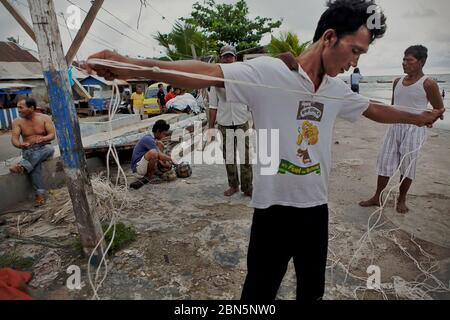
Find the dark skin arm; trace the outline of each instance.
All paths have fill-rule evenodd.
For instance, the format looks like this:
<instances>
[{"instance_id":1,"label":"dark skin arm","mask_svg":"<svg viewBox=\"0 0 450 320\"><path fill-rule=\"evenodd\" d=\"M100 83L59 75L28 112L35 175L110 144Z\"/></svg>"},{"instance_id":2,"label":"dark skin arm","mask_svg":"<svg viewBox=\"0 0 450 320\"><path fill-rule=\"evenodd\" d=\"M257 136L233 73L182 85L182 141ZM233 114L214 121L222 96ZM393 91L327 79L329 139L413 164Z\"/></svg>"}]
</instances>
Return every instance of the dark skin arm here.
<instances>
[{"instance_id":1,"label":"dark skin arm","mask_svg":"<svg viewBox=\"0 0 450 320\"><path fill-rule=\"evenodd\" d=\"M22 149L30 146L30 143L21 143L20 138L21 130L19 122L21 120L16 120L12 123L11 142L16 148Z\"/></svg>"},{"instance_id":2,"label":"dark skin arm","mask_svg":"<svg viewBox=\"0 0 450 320\"><path fill-rule=\"evenodd\" d=\"M391 108L378 103L372 103L363 115L368 118L377 122L384 123L398 123L413 124L420 127L423 126L431 127L434 122L433 119L439 118L443 119L443 112L445 111L437 84L431 80L427 80L424 85L429 102L430 101L434 108L432 112L427 111L417 115ZM395 89L401 78L397 78L393 84L392 105L394 105L394 95Z\"/></svg>"},{"instance_id":3,"label":"dark skin arm","mask_svg":"<svg viewBox=\"0 0 450 320\"><path fill-rule=\"evenodd\" d=\"M444 108L443 100L440 91L438 84L434 81L430 79L427 79L424 83L424 88L426 92L427 96L428 99L433 108L439 110Z\"/></svg>"},{"instance_id":4,"label":"dark skin arm","mask_svg":"<svg viewBox=\"0 0 450 320\"><path fill-rule=\"evenodd\" d=\"M372 120L380 123L389 124L397 123L406 124L412 124L420 127L425 126L431 128L433 124L437 119L441 118L443 113L445 110L444 108L440 109L434 109L431 111L425 111L419 114L415 114L399 110L390 106L374 103L370 103L369 108L362 114L366 117Z\"/></svg>"},{"instance_id":5,"label":"dark skin arm","mask_svg":"<svg viewBox=\"0 0 450 320\"><path fill-rule=\"evenodd\" d=\"M52 122L50 118L46 119L45 120L45 129L48 135L39 137L36 139L36 143L48 143L54 140L55 138L55 129Z\"/></svg>"},{"instance_id":6,"label":"dark skin arm","mask_svg":"<svg viewBox=\"0 0 450 320\"><path fill-rule=\"evenodd\" d=\"M215 109L209 108L209 129L214 129L216 121L217 115L217 109ZM212 130L209 130L208 133L208 140L210 141L214 141L215 139L215 137Z\"/></svg>"},{"instance_id":7,"label":"dark skin arm","mask_svg":"<svg viewBox=\"0 0 450 320\"><path fill-rule=\"evenodd\" d=\"M397 85L401 78L398 78L394 80L393 87L392 95L391 104L394 105L394 95L395 89Z\"/></svg>"},{"instance_id":8,"label":"dark skin arm","mask_svg":"<svg viewBox=\"0 0 450 320\"><path fill-rule=\"evenodd\" d=\"M173 161L171 157L165 154L159 150L158 151L158 160L163 161L163 162L166 161L172 163L173 163Z\"/></svg>"},{"instance_id":9,"label":"dark skin arm","mask_svg":"<svg viewBox=\"0 0 450 320\"><path fill-rule=\"evenodd\" d=\"M224 87L223 81L218 81L200 80L177 75L157 73L150 71L138 71L119 68L105 67L93 64L87 64L83 66L88 72L95 72L100 76L108 80L119 79L128 79L137 77L141 77L149 79L153 79L172 84L179 87L188 87L194 89L198 89L211 86ZM106 50L88 57L93 58L111 60L147 67L158 67L162 69L168 69L185 72L216 77L223 78L223 73L219 65L206 63L194 60L190 61L179 61L171 62L148 59L133 59L122 56L109 50Z\"/></svg>"},{"instance_id":10,"label":"dark skin arm","mask_svg":"<svg viewBox=\"0 0 450 320\"><path fill-rule=\"evenodd\" d=\"M172 84L179 87L187 87L195 89L205 88L211 86L220 87L224 87L223 81L201 80L178 75L166 74L151 71L131 70L126 68L108 67L106 68L100 65L90 64L82 66L89 72L94 72L108 80L119 79L127 79L139 77L144 77ZM216 64L210 64L198 61L180 61L170 62L148 59L143 60L139 59L133 59L122 56L114 52L106 50L88 57L93 58L111 60L148 67L158 67L162 69L167 69L215 77L224 79L224 76L221 67ZM430 128L434 122L442 116L444 109L440 112L426 112L416 115L397 110L389 114L385 112L393 110L391 108L381 109L382 105L371 103L368 109L364 114L368 118L381 123L408 123L420 126L428 125Z\"/></svg>"},{"instance_id":11,"label":"dark skin arm","mask_svg":"<svg viewBox=\"0 0 450 320\"><path fill-rule=\"evenodd\" d=\"M217 114L217 109L211 108L209 108L209 127L210 129L214 128L216 122Z\"/></svg>"}]
</instances>

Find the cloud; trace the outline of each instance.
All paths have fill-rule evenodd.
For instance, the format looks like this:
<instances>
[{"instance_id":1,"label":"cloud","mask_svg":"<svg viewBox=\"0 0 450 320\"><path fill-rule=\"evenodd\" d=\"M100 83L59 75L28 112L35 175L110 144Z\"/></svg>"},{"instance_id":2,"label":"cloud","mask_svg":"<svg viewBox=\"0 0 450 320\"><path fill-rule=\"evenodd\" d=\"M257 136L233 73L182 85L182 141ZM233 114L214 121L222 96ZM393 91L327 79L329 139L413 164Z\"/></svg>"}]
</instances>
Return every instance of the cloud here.
<instances>
[{"instance_id":1,"label":"cloud","mask_svg":"<svg viewBox=\"0 0 450 320\"><path fill-rule=\"evenodd\" d=\"M360 65L368 76L373 73L379 74L391 70L401 73L401 59L404 51L409 45L421 43L428 47L430 54L428 69L447 69L450 74L450 41L448 12L450 12L450 0L443 0L377 0L388 18L388 31L384 38L377 40L368 53L360 58ZM203 0L185 0L151 1L152 7L143 8L139 30L135 30L139 8L139 0L133 0L126 2L119 0L108 0L103 4L106 9L134 28L130 28L102 10L98 14L99 18L142 44L137 43L112 30L96 20L79 52L80 59L86 59L90 54L109 47L114 47L121 53L133 56L153 57L159 56L162 49L152 37L157 31L164 33L169 32L175 19L189 15L195 2ZM247 0L251 16L263 16L275 19L283 18L283 23L280 29L273 32L277 35L281 31L292 31L297 33L302 42L312 38L318 21L325 8L325 0L283 0L273 1ZM21 44L36 50L36 46L6 10L0 4L0 42L11 36L20 36ZM65 26L60 26L61 38L66 51L70 45L71 40ZM66 11L69 4L66 0L54 0L57 13ZM86 9L90 6L90 0L71 0ZM20 5L17 5L21 13L30 21L28 9ZM217 3L234 3L238 0L216 0ZM270 39L269 34L263 38L263 44L267 43ZM76 32L71 31L73 38ZM162 19L161 13L167 18ZM26 0L20 0L22 4Z\"/></svg>"},{"instance_id":2,"label":"cloud","mask_svg":"<svg viewBox=\"0 0 450 320\"><path fill-rule=\"evenodd\" d=\"M408 11L401 17L409 19L414 19L427 18L434 17L438 16L438 13L434 10L430 8L421 8L423 9L411 10Z\"/></svg>"}]
</instances>

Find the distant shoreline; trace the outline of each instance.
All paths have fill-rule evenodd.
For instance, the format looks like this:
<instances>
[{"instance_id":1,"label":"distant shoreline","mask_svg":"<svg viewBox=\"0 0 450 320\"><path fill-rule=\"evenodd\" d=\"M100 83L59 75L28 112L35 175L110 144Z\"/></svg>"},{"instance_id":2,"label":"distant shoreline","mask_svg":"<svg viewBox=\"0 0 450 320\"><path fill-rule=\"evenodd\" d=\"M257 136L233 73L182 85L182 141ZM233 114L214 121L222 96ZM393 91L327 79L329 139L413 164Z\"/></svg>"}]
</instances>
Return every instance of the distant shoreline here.
<instances>
[{"instance_id":1,"label":"distant shoreline","mask_svg":"<svg viewBox=\"0 0 450 320\"><path fill-rule=\"evenodd\" d=\"M362 74L364 78L383 78L394 77L392 78L401 77L405 75L405 74L386 75L367 75L363 73ZM450 78L450 73L435 74L433 73L425 73L425 75L432 77L446 77ZM343 79L347 79L349 78L351 73L348 73L348 74L338 76L338 77Z\"/></svg>"}]
</instances>

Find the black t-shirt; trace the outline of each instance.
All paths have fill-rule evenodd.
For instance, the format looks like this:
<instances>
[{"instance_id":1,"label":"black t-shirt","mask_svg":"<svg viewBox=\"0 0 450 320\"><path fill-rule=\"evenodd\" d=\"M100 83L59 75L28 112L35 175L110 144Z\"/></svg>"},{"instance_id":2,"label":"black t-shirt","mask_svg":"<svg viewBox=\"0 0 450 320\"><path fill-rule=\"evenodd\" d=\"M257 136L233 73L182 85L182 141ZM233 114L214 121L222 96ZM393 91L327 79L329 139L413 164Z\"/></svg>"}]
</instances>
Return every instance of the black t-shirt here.
<instances>
[{"instance_id":1,"label":"black t-shirt","mask_svg":"<svg viewBox=\"0 0 450 320\"><path fill-rule=\"evenodd\" d=\"M164 91L158 91L157 96L158 100L159 99L161 106L165 106L166 102L165 104L165 95Z\"/></svg>"}]
</instances>

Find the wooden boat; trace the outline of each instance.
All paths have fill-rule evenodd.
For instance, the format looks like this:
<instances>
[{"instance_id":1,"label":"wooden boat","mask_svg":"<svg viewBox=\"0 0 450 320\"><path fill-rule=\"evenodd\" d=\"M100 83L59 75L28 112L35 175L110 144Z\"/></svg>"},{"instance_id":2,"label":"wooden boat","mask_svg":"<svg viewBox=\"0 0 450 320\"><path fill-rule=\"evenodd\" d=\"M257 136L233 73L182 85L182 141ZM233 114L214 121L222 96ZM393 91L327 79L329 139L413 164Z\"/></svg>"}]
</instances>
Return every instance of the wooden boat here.
<instances>
[{"instance_id":1,"label":"wooden boat","mask_svg":"<svg viewBox=\"0 0 450 320\"><path fill-rule=\"evenodd\" d=\"M387 83L391 83L394 81L390 80L389 81L383 80L377 80L377 83L383 84Z\"/></svg>"}]
</instances>

